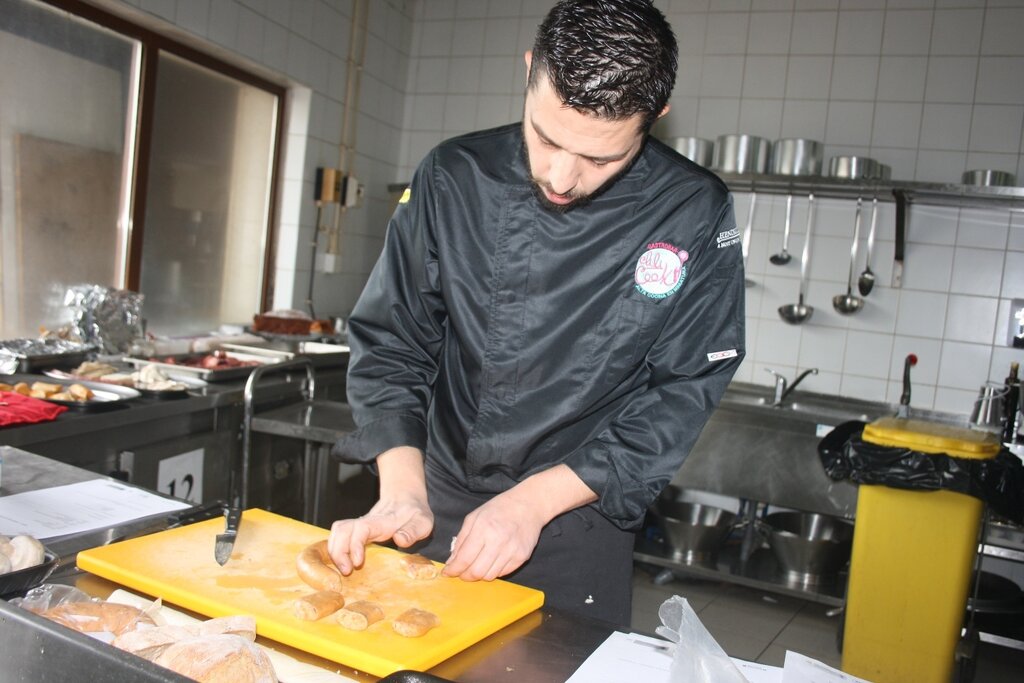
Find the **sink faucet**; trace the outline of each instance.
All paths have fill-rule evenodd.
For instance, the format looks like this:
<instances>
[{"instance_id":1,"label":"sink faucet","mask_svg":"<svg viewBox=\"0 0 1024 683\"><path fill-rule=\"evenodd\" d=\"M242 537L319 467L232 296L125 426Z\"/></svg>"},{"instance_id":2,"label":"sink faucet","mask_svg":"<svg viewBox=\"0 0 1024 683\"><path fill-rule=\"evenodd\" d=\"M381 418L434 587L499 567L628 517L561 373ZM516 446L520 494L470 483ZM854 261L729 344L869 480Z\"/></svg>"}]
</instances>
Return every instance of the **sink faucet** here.
<instances>
[{"instance_id":1,"label":"sink faucet","mask_svg":"<svg viewBox=\"0 0 1024 683\"><path fill-rule=\"evenodd\" d=\"M788 384L787 379L781 374L767 367L766 371L772 374L775 378L774 396L773 397L772 406L780 406L789 394L809 375L818 373L818 368L811 368L798 375L792 384Z\"/></svg>"},{"instance_id":2,"label":"sink faucet","mask_svg":"<svg viewBox=\"0 0 1024 683\"><path fill-rule=\"evenodd\" d=\"M902 391L897 412L897 418L908 418L911 396L910 368L918 363L918 357L912 353L906 356L904 364Z\"/></svg>"}]
</instances>

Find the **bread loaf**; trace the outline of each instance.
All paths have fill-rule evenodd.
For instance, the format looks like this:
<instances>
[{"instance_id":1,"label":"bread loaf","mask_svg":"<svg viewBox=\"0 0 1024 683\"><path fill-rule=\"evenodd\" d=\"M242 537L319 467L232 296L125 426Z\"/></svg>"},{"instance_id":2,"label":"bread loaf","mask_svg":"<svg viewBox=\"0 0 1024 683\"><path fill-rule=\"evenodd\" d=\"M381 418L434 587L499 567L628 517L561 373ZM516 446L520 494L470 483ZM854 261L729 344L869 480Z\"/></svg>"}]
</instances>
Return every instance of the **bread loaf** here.
<instances>
[{"instance_id":1,"label":"bread loaf","mask_svg":"<svg viewBox=\"0 0 1024 683\"><path fill-rule=\"evenodd\" d=\"M269 658L258 646L242 637L230 634L218 634L191 638L179 641L169 646L152 661L158 664L202 683L277 683L277 677Z\"/></svg>"},{"instance_id":2,"label":"bread loaf","mask_svg":"<svg viewBox=\"0 0 1024 683\"><path fill-rule=\"evenodd\" d=\"M88 633L97 632L108 632L117 636L143 625L154 625L152 619L136 607L108 602L82 601L84 602L65 602L42 612L42 616L75 630Z\"/></svg>"}]
</instances>

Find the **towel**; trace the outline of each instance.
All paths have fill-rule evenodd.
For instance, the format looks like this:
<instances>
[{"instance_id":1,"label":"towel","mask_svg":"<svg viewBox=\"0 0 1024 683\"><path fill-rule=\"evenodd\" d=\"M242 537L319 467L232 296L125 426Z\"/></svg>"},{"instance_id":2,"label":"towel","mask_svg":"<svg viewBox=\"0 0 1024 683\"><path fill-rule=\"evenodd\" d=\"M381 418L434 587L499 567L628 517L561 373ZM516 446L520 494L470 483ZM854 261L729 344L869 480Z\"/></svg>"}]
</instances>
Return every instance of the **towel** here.
<instances>
[{"instance_id":1,"label":"towel","mask_svg":"<svg viewBox=\"0 0 1024 683\"><path fill-rule=\"evenodd\" d=\"M28 397L14 392L0 391L0 427L4 426L30 424L51 421L67 410L66 406L58 405L44 400Z\"/></svg>"}]
</instances>

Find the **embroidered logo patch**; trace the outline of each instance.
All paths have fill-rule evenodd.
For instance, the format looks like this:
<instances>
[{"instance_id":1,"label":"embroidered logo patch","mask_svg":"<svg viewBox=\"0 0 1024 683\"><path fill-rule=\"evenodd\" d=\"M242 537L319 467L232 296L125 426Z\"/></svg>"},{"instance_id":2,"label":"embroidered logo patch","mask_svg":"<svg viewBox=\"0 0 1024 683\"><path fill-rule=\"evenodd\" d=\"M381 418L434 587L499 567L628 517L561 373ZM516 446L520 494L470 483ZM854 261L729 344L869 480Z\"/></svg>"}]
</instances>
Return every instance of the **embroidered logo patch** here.
<instances>
[{"instance_id":1,"label":"embroidered logo patch","mask_svg":"<svg viewBox=\"0 0 1024 683\"><path fill-rule=\"evenodd\" d=\"M716 240L718 249L724 248L730 246L740 243L740 232L738 228L733 228L733 229L719 233Z\"/></svg>"},{"instance_id":2,"label":"embroidered logo patch","mask_svg":"<svg viewBox=\"0 0 1024 683\"><path fill-rule=\"evenodd\" d=\"M729 358L733 358L738 356L737 350L733 349L726 350L708 353L707 356L709 362L713 362L723 360Z\"/></svg>"},{"instance_id":3,"label":"embroidered logo patch","mask_svg":"<svg viewBox=\"0 0 1024 683\"><path fill-rule=\"evenodd\" d=\"M676 292L682 285L686 277L687 271L686 263L689 257L688 252L670 244L662 242L649 243L646 250L638 260L635 271L635 287L638 292L652 299L662 299Z\"/></svg>"}]
</instances>

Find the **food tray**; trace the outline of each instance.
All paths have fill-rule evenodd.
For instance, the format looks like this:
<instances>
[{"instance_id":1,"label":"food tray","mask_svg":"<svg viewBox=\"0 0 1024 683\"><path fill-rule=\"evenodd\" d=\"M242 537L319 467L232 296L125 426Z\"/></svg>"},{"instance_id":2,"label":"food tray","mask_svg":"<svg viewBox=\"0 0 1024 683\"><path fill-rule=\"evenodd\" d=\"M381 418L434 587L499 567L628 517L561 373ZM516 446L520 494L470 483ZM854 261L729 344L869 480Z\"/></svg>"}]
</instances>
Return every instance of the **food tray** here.
<instances>
[{"instance_id":1,"label":"food tray","mask_svg":"<svg viewBox=\"0 0 1024 683\"><path fill-rule=\"evenodd\" d=\"M59 560L58 556L45 548L44 563L5 574L0 575L0 598L7 599L23 593L43 583L57 567Z\"/></svg>"},{"instance_id":2,"label":"food tray","mask_svg":"<svg viewBox=\"0 0 1024 683\"><path fill-rule=\"evenodd\" d=\"M225 381L247 377L256 366L249 366L212 369L183 365L182 361L197 360L209 355L209 353L188 353L172 355L156 356L150 358L123 357L123 361L139 368L148 365L154 365L167 373L197 377L210 382ZM285 358L240 353L232 351L225 351L226 355L241 360L254 361L260 364L271 364L281 362Z\"/></svg>"},{"instance_id":3,"label":"food tray","mask_svg":"<svg viewBox=\"0 0 1024 683\"><path fill-rule=\"evenodd\" d=\"M79 411L92 412L107 410L121 407L124 402L141 396L140 392L132 388L90 380L84 380L56 377L51 374L44 373L43 375L27 375L17 374L4 377L3 381L12 384L24 382L30 385L36 382L55 383L66 385L74 383L83 385L93 391L94 397L87 401L66 401L49 398L42 398L38 399Z\"/></svg>"},{"instance_id":4,"label":"food tray","mask_svg":"<svg viewBox=\"0 0 1024 683\"><path fill-rule=\"evenodd\" d=\"M9 373L17 372L30 373L50 367L74 367L85 361L94 346L56 339L16 339L0 341L0 354L17 361L17 365L5 370Z\"/></svg>"},{"instance_id":5,"label":"food tray","mask_svg":"<svg viewBox=\"0 0 1024 683\"><path fill-rule=\"evenodd\" d=\"M138 392L141 396L162 399L176 399L187 398L190 390L202 389L207 383L195 377L177 377L169 378L184 385L182 389L175 389L157 390L141 387L137 385L130 386L126 384L106 380L102 377L87 379L59 370L48 370L43 373L49 377L64 382L73 382L82 383L88 386L90 381L102 385L104 390L114 387L111 391L117 392L119 387Z\"/></svg>"}]
</instances>

